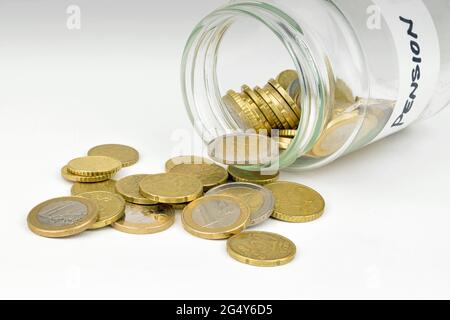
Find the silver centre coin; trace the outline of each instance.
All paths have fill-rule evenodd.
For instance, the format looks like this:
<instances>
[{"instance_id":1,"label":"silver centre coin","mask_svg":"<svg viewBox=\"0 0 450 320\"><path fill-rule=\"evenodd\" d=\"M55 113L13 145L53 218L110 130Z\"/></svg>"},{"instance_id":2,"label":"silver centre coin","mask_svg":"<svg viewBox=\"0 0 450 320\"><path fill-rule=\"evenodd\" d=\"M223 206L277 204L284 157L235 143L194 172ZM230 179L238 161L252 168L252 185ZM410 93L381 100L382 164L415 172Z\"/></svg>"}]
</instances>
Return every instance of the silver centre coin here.
<instances>
[{"instance_id":1,"label":"silver centre coin","mask_svg":"<svg viewBox=\"0 0 450 320\"><path fill-rule=\"evenodd\" d=\"M208 195L220 194L233 196L239 198L249 206L251 212L250 225L251 227L264 222L271 217L274 210L275 202L274 196L270 190L257 184L236 182L237 183L232 183L221 185L212 189L205 194Z\"/></svg>"}]
</instances>

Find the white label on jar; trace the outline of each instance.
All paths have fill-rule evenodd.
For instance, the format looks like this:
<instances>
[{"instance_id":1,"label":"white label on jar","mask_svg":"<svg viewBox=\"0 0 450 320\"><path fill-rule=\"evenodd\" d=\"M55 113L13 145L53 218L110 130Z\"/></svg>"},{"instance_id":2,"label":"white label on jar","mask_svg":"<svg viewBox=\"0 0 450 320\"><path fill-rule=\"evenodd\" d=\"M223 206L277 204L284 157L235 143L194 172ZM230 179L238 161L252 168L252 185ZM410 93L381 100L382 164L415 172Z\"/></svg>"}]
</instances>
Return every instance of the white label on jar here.
<instances>
[{"instance_id":1,"label":"white label on jar","mask_svg":"<svg viewBox=\"0 0 450 320\"><path fill-rule=\"evenodd\" d=\"M419 118L431 100L440 76L440 49L438 35L432 17L422 0L372 0L380 9L382 15L391 31L398 55L399 73L399 91L398 98L391 117L385 127L378 136L376 141L405 128Z\"/></svg>"}]
</instances>

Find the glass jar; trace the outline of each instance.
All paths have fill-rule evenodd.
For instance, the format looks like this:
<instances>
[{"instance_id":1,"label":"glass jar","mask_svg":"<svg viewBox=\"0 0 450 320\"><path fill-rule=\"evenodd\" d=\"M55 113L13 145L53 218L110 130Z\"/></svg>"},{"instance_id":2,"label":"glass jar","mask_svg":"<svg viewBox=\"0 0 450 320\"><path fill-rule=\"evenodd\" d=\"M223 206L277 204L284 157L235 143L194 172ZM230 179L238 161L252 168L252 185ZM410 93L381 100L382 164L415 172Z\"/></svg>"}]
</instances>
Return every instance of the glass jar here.
<instances>
[{"instance_id":1,"label":"glass jar","mask_svg":"<svg viewBox=\"0 0 450 320\"><path fill-rule=\"evenodd\" d=\"M357 0L276 0L272 1L233 1L204 18L195 28L189 39L183 56L182 87L186 105L191 121L206 143L219 136L249 129L250 125L244 121L239 121L227 102L227 93L236 95L242 84L262 85L282 71L292 69L284 74L297 74L285 86L285 91L300 110L295 134L279 155L279 163L282 168L291 167L303 170L313 169L327 164L349 153L398 131L421 119L427 118L437 113L450 103L450 3L445 0ZM264 96L264 92L253 91L248 87L241 97L254 107ZM266 123L270 116L261 109L254 112Z\"/></svg>"}]
</instances>

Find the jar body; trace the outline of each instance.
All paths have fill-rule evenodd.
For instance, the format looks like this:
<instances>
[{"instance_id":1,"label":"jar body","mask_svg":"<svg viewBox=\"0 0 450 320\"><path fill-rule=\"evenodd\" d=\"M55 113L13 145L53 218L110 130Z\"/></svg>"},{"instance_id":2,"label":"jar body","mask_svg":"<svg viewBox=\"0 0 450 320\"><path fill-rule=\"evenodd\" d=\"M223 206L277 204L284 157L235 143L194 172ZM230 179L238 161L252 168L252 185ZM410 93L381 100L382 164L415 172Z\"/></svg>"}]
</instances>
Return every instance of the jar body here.
<instances>
[{"instance_id":1,"label":"jar body","mask_svg":"<svg viewBox=\"0 0 450 320\"><path fill-rule=\"evenodd\" d=\"M300 109L295 135L280 154L280 165L302 169L316 168L402 129L420 119L432 116L450 103L450 21L450 8L445 0L400 0L393 3L386 0L334 0L280 0L276 1L234 1L205 18L195 29L189 41L184 55L182 80L186 105L192 121L207 142L222 134L249 129L248 123L237 120L224 98L228 89L235 89L245 83L258 84L286 69L295 69L298 75L286 85L285 91ZM256 116L267 121L267 114L254 108L264 96L264 90L251 91L247 88L248 95L242 92L244 98L248 97Z\"/></svg>"}]
</instances>

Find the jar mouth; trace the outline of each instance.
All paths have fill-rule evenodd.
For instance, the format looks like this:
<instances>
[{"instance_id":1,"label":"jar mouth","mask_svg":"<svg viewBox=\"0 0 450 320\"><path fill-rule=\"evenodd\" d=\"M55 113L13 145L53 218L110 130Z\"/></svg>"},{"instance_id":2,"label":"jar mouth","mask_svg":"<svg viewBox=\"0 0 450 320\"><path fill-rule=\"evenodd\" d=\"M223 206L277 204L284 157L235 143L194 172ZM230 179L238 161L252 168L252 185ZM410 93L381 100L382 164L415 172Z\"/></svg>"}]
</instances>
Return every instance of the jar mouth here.
<instances>
[{"instance_id":1,"label":"jar mouth","mask_svg":"<svg viewBox=\"0 0 450 320\"><path fill-rule=\"evenodd\" d=\"M219 87L217 73L217 61L219 48L224 35L233 23L242 18L249 18L254 19L265 26L267 30L274 33L288 52L293 64L299 75L300 93L297 103L301 106L302 113L296 135L287 150L280 152L277 165L281 168L285 168L291 165L300 157L310 150L321 134L327 113L327 104L331 103L331 92L330 69L326 62L326 58L312 38L305 34L300 26L288 15L279 9L267 3L253 2L236 2L215 11L202 20L193 31L187 43L183 56L181 79L183 96L189 117L196 130L201 136L206 144L220 135L232 133L244 129L229 114L226 110ZM250 170L260 170L262 166L245 167Z\"/></svg>"}]
</instances>

